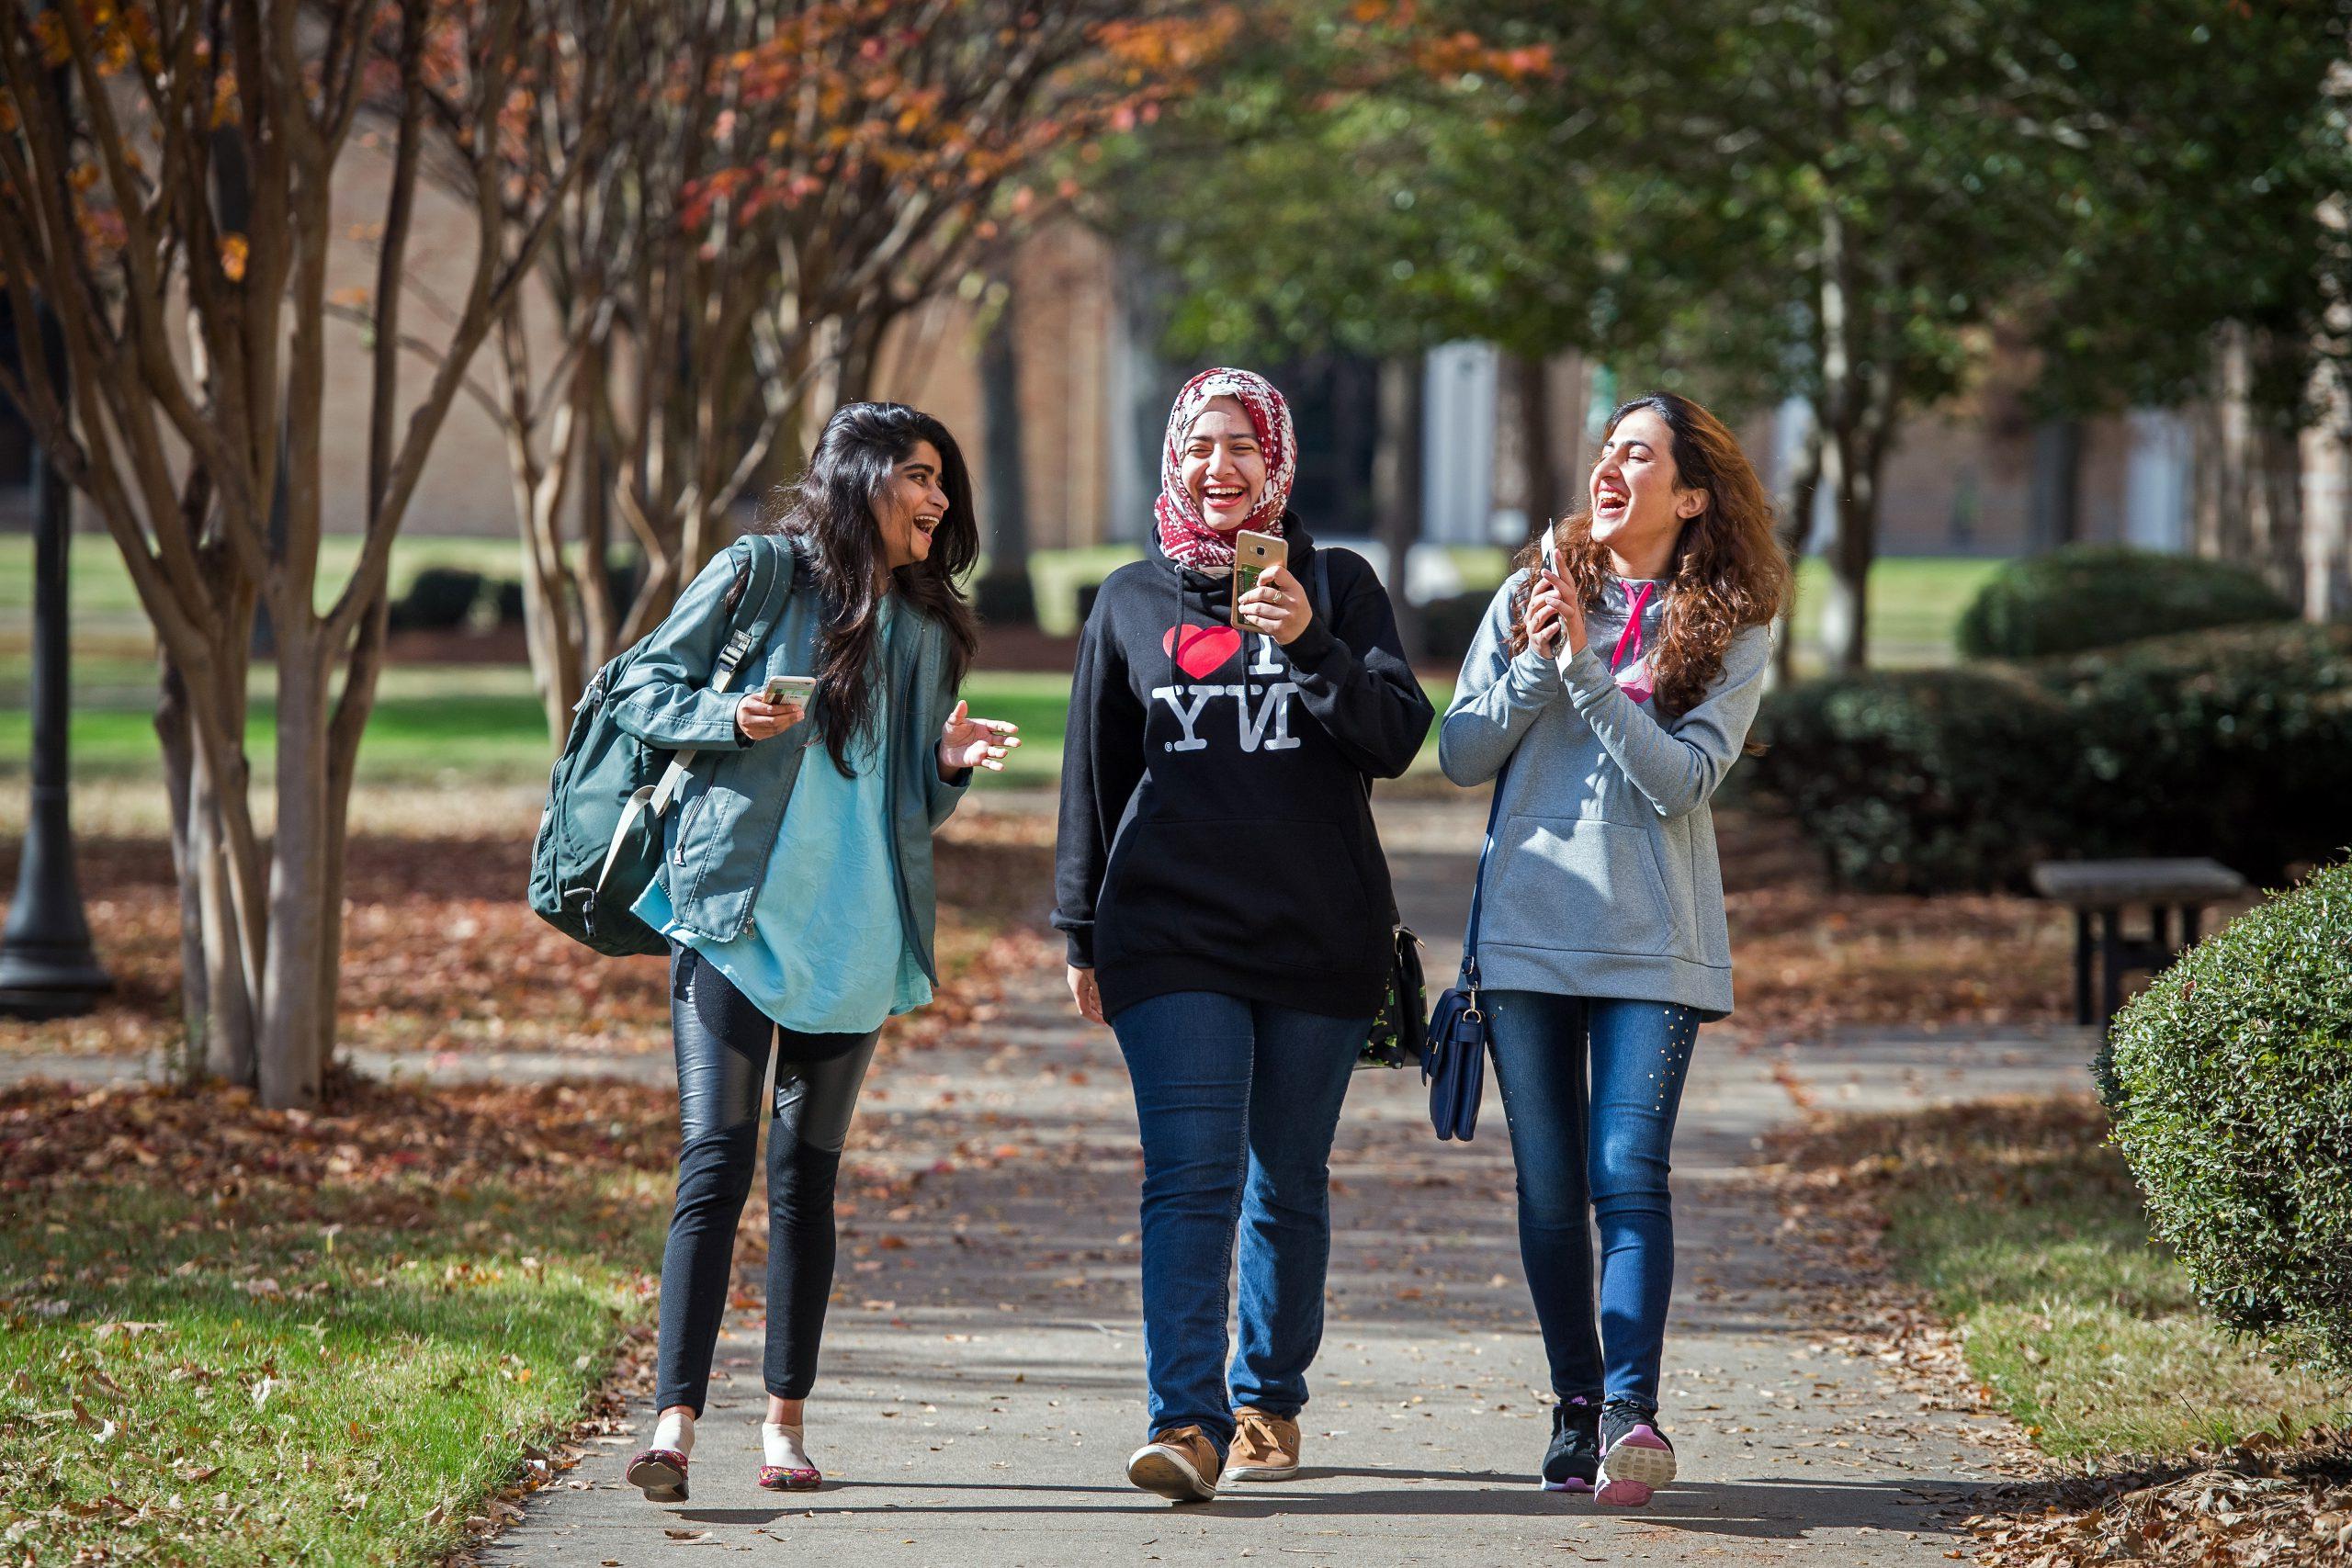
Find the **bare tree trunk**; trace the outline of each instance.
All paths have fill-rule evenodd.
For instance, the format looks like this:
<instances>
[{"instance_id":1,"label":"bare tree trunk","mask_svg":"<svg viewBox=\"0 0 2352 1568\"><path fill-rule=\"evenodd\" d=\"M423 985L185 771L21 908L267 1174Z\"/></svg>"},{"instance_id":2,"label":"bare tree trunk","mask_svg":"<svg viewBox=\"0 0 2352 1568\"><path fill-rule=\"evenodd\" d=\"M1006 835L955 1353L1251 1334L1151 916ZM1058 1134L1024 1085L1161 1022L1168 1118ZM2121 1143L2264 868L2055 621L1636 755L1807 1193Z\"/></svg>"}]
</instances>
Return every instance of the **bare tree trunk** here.
<instances>
[{"instance_id":1,"label":"bare tree trunk","mask_svg":"<svg viewBox=\"0 0 2352 1568\"><path fill-rule=\"evenodd\" d=\"M997 299L978 347L988 494L988 595L998 617L1034 623L1036 612L1030 580L1030 527L1020 404L1020 359L1018 344L1017 298L1009 274L996 280Z\"/></svg>"},{"instance_id":2,"label":"bare tree trunk","mask_svg":"<svg viewBox=\"0 0 2352 1568\"><path fill-rule=\"evenodd\" d=\"M2053 419L2041 422L2034 431L2031 480L2029 502L2028 536L2034 549L2046 551L2076 542L2080 536L2080 509L2083 425L2078 419Z\"/></svg>"},{"instance_id":3,"label":"bare tree trunk","mask_svg":"<svg viewBox=\"0 0 2352 1568\"><path fill-rule=\"evenodd\" d=\"M318 1101L322 1077L321 1043L332 1027L332 1005L319 994L328 908L340 891L330 886L326 718L328 706L324 664L313 628L298 626L309 616L281 615L277 688L276 821L269 852L269 940L264 974L259 1039L259 1086L262 1103L273 1107L308 1106Z\"/></svg>"},{"instance_id":4,"label":"bare tree trunk","mask_svg":"<svg viewBox=\"0 0 2352 1568\"><path fill-rule=\"evenodd\" d=\"M1788 598L1781 609L1776 631L1771 682L1777 687L1793 682L1798 593L1797 572L1810 529L1822 474L1823 443L1817 421L1809 423L1781 501L1779 540L1790 566Z\"/></svg>"},{"instance_id":5,"label":"bare tree trunk","mask_svg":"<svg viewBox=\"0 0 2352 1568\"><path fill-rule=\"evenodd\" d=\"M195 754L184 680L168 658L163 663L161 697L154 719L162 750L174 866L179 892L183 1036L175 1060L168 1064L173 1077L186 1086L201 1081L208 1070L210 999L204 941L204 912L192 818Z\"/></svg>"},{"instance_id":6,"label":"bare tree trunk","mask_svg":"<svg viewBox=\"0 0 2352 1568\"><path fill-rule=\"evenodd\" d=\"M1543 355L1513 355L1509 356L1521 426L1525 506L1529 534L1532 538L1562 514L1561 465L1552 441L1555 415L1549 361Z\"/></svg>"},{"instance_id":7,"label":"bare tree trunk","mask_svg":"<svg viewBox=\"0 0 2352 1568\"><path fill-rule=\"evenodd\" d=\"M1410 553L1422 533L1421 498L1422 362L1419 356L1388 358L1380 364L1376 394L1377 443L1374 456L1373 479L1375 536L1384 547L1390 563L1388 586L1401 645L1408 659L1420 659L1426 649L1420 615L1408 591Z\"/></svg>"},{"instance_id":8,"label":"bare tree trunk","mask_svg":"<svg viewBox=\"0 0 2352 1568\"><path fill-rule=\"evenodd\" d=\"M2305 599L2301 432L2285 410L2301 362L2293 347L2279 344L2271 334L2230 322L2215 336L2216 393L2199 411L2195 431L2192 539L2199 555L2251 565L2297 605Z\"/></svg>"},{"instance_id":9,"label":"bare tree trunk","mask_svg":"<svg viewBox=\"0 0 2352 1568\"><path fill-rule=\"evenodd\" d=\"M1829 556L1831 578L1823 617L1824 640L1831 670L1843 673L1860 672L1868 664L1869 573L1874 559L1882 469L1898 405L1895 340L1900 327L1869 313L1870 306L1857 293L1851 274L1861 262L1850 253L1840 208L1833 201L1823 208L1817 333L1823 391L1814 419L1821 444L1821 480L1831 491L1836 526Z\"/></svg>"}]
</instances>

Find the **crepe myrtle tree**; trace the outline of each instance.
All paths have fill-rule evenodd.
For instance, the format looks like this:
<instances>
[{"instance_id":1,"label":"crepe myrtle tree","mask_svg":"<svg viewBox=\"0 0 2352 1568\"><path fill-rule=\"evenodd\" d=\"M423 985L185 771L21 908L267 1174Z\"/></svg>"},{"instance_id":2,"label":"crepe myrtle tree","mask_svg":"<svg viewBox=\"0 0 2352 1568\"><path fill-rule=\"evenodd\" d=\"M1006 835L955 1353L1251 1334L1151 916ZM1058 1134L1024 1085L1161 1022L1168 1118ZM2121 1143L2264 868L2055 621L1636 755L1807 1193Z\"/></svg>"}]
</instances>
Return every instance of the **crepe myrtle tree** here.
<instances>
[{"instance_id":1,"label":"crepe myrtle tree","mask_svg":"<svg viewBox=\"0 0 2352 1568\"><path fill-rule=\"evenodd\" d=\"M512 297L493 329L496 389L483 398L505 432L523 556L531 659L552 738L560 740L588 675L665 614L680 586L727 542L729 513L842 401L869 395L889 329L993 258L1063 202L1068 171L1106 135L1158 116L1234 29L1232 8L1189 0L748 0L744 5L646 6L618 24L600 24L602 0L548 0L560 23L535 42L535 76L547 85L506 139L474 138L464 102L428 92L434 170L459 190L487 177L506 189L548 186L597 104L582 96L560 39L602 25L615 56L650 63L612 111L604 156L562 193L531 295ZM613 549L633 542L643 567L626 603L616 592Z\"/></svg>"},{"instance_id":2,"label":"crepe myrtle tree","mask_svg":"<svg viewBox=\"0 0 2352 1568\"><path fill-rule=\"evenodd\" d=\"M118 544L159 644L164 694L158 711L182 898L189 1065L257 1088L272 1107L316 1100L335 1030L345 842L355 762L383 658L390 547L470 357L522 288L571 187L595 155L613 57L583 44L577 62L583 114L563 155L518 192L485 167L466 194L480 232L465 284L431 335L431 373L405 378L401 278L407 268L430 93L461 103L483 138L505 135L529 98L526 48L548 21L533 0L74 0L46 6L0 0L0 266L17 321L46 305L60 323L70 376L62 389L32 355L0 384ZM329 358L354 350L330 337L328 253L349 225L380 224L376 286L366 318L368 463L356 494L331 497L322 443ZM258 816L245 697L257 609L273 629L276 739L272 820ZM390 175L364 207L343 173L363 100L374 94L399 104L384 152ZM321 537L330 509L361 523L356 563L341 581L322 581Z\"/></svg>"}]
</instances>

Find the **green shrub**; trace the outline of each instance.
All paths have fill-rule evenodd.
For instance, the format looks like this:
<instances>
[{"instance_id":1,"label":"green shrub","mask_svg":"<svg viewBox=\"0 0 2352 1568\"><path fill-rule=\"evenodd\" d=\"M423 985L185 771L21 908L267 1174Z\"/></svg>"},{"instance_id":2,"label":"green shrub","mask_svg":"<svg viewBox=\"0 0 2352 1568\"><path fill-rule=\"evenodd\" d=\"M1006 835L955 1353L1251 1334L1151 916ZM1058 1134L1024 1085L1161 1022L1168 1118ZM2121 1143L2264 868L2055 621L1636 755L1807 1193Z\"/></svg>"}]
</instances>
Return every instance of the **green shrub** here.
<instances>
[{"instance_id":1,"label":"green shrub","mask_svg":"<svg viewBox=\"0 0 2352 1568\"><path fill-rule=\"evenodd\" d=\"M1930 892L2017 884L2037 858L2209 855L2258 881L2277 880L2295 865L2330 860L2352 843L2352 813L2345 806L2352 768L2352 626L2289 626L2214 629L2032 665L1985 664L1957 671L1819 679L1770 696L1759 719L1758 784L1784 800L1840 881L1877 890Z\"/></svg>"},{"instance_id":2,"label":"green shrub","mask_svg":"<svg viewBox=\"0 0 2352 1568\"><path fill-rule=\"evenodd\" d=\"M446 631L463 627L487 585L484 574L469 570L431 566L416 573L405 595L391 607L390 621L395 629Z\"/></svg>"},{"instance_id":3,"label":"green shrub","mask_svg":"<svg viewBox=\"0 0 2352 1568\"><path fill-rule=\"evenodd\" d=\"M2352 626L2294 625L2222 629L2139 643L2041 667L2037 676L2072 714L2086 784L2074 839L2092 853L2211 855L2260 883L2278 880L2294 865L2333 860L2352 839Z\"/></svg>"},{"instance_id":4,"label":"green shrub","mask_svg":"<svg viewBox=\"0 0 2352 1568\"><path fill-rule=\"evenodd\" d=\"M2101 1086L2114 1121L2113 1135L2145 1194L2153 1229L2180 1255L2207 1306L2230 1327L2267 1337L2288 1358L2352 1377L2352 864L2335 864L2230 924L2174 964L2117 1017Z\"/></svg>"},{"instance_id":5,"label":"green shrub","mask_svg":"<svg viewBox=\"0 0 2352 1568\"><path fill-rule=\"evenodd\" d=\"M1960 652L1970 658L2029 659L2066 654L2203 628L2294 619L2295 610L2256 573L2234 564L2109 545L2086 545L2009 561L1984 586L1963 614L1956 631Z\"/></svg>"},{"instance_id":6,"label":"green shrub","mask_svg":"<svg viewBox=\"0 0 2352 1568\"><path fill-rule=\"evenodd\" d=\"M1434 599L1419 606L1424 659L1436 663L1458 663L1466 657L1473 640L1493 601L1493 590L1450 595Z\"/></svg>"},{"instance_id":7,"label":"green shrub","mask_svg":"<svg viewBox=\"0 0 2352 1568\"><path fill-rule=\"evenodd\" d=\"M1927 892L1997 886L2014 881L2064 840L2064 807L2076 790L2075 750L2062 705L2018 671L1997 668L1888 672L1814 680L1770 695L1759 717L1757 733L1767 748L1756 762L1757 784L1784 800L1840 882L1882 891Z\"/></svg>"}]
</instances>

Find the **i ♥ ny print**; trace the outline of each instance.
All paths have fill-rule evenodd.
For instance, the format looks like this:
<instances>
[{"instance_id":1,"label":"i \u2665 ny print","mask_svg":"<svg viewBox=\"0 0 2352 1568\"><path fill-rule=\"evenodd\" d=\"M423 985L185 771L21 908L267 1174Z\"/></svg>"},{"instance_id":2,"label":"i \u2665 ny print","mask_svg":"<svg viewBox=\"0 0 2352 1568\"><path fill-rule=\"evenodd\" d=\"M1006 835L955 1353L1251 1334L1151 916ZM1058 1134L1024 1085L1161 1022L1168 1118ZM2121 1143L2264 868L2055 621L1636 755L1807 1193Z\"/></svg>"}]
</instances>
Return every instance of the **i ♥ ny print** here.
<instances>
[{"instance_id":1,"label":"i \u2665 ny print","mask_svg":"<svg viewBox=\"0 0 2352 1568\"><path fill-rule=\"evenodd\" d=\"M1207 718L1213 704L1229 697L1235 704L1237 746L1244 753L1296 750L1302 742L1291 731L1292 700L1299 689L1294 682L1273 678L1289 672L1272 637L1255 634L1256 651L1246 673L1267 679L1257 682L1204 682L1200 678L1222 671L1244 650L1244 636L1231 627L1186 626L1169 628L1161 646L1193 683L1156 686L1150 694L1155 703L1165 703L1182 730L1182 739L1163 742L1164 751L1189 752L1208 750L1216 721Z\"/></svg>"}]
</instances>

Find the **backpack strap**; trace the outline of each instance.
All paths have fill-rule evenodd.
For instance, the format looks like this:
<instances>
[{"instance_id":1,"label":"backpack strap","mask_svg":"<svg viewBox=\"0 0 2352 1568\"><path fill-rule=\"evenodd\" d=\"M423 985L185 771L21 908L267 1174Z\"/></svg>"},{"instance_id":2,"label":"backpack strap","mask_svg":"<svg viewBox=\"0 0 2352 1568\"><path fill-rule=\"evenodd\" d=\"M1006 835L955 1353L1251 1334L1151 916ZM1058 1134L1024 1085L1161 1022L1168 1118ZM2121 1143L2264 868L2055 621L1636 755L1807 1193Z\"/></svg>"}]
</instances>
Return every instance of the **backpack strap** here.
<instances>
[{"instance_id":1,"label":"backpack strap","mask_svg":"<svg viewBox=\"0 0 2352 1568\"><path fill-rule=\"evenodd\" d=\"M729 600L730 619L741 615L743 604L754 605L751 621L739 622L721 648L708 689L726 692L744 660L763 644L788 600L797 560L789 546L780 538L750 535L751 558ZM642 818L658 821L682 789L699 749L675 751L658 784L633 791L621 815L593 886L598 896Z\"/></svg>"},{"instance_id":2,"label":"backpack strap","mask_svg":"<svg viewBox=\"0 0 2352 1568\"><path fill-rule=\"evenodd\" d=\"M752 549L743 592L739 598L735 615L740 617L743 604L755 606L748 623L740 620L721 649L708 689L725 693L743 660L764 643L787 598L796 563L788 544L772 536L748 535ZM675 752L650 801L650 813L658 820L682 788L699 750L688 749Z\"/></svg>"}]
</instances>

